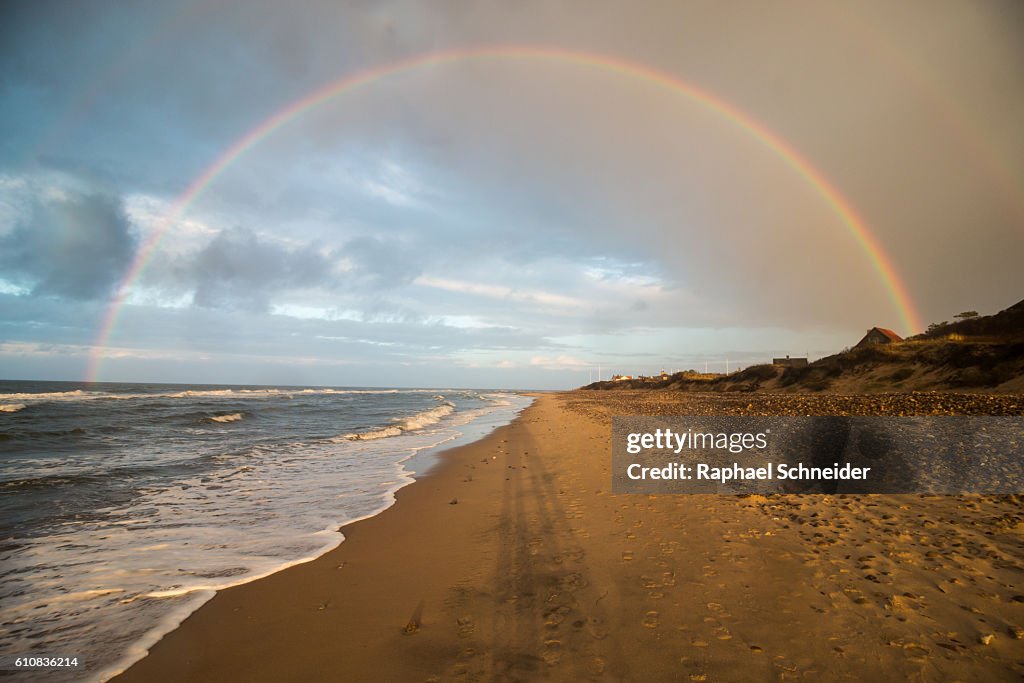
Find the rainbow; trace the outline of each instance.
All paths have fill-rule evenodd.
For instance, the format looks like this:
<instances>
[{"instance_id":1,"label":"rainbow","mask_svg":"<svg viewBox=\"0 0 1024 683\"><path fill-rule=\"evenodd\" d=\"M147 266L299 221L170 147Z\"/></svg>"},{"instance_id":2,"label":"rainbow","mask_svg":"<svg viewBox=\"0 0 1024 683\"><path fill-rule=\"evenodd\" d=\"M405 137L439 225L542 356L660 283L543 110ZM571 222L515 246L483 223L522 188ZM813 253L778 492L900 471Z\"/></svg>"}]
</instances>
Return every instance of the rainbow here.
<instances>
[{"instance_id":1,"label":"rainbow","mask_svg":"<svg viewBox=\"0 0 1024 683\"><path fill-rule=\"evenodd\" d=\"M238 139L189 184L157 227L143 243L119 284L100 326L87 368L86 382L96 381L104 354L129 291L149 262L163 238L191 206L223 172L248 151L277 130L304 113L340 95L349 93L387 77L420 68L477 59L508 59L551 60L591 67L643 81L685 97L740 128L772 151L813 188L839 218L858 246L869 259L901 320L904 329L911 332L922 329L921 320L913 305L907 289L879 242L853 207L821 173L795 149L762 123L716 96L672 75L649 66L599 54L542 46L493 46L427 53L344 76L294 101L269 117Z\"/></svg>"}]
</instances>

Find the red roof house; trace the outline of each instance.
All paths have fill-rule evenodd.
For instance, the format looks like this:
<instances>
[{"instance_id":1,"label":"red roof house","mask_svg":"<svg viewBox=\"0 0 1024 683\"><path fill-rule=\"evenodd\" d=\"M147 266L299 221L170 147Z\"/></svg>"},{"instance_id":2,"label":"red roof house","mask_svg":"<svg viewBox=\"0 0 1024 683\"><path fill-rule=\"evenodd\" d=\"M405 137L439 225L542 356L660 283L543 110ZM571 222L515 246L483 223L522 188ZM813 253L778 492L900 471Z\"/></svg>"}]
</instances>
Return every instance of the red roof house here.
<instances>
[{"instance_id":1,"label":"red roof house","mask_svg":"<svg viewBox=\"0 0 1024 683\"><path fill-rule=\"evenodd\" d=\"M867 331L866 335L856 344L855 348L873 344L887 344L900 342L904 339L891 330L885 328L873 327Z\"/></svg>"}]
</instances>

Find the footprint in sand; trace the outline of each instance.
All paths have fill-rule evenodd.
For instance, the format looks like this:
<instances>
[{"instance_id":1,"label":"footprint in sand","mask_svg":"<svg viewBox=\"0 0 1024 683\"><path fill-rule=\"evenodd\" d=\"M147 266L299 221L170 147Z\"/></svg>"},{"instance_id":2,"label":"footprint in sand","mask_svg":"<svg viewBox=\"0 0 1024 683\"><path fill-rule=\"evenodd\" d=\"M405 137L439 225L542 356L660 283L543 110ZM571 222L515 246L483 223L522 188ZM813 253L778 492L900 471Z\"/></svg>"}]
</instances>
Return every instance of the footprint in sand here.
<instances>
[{"instance_id":1,"label":"footprint in sand","mask_svg":"<svg viewBox=\"0 0 1024 683\"><path fill-rule=\"evenodd\" d=\"M473 619L469 616L465 616L457 618L457 632L459 636L464 638L472 635L475 629Z\"/></svg>"},{"instance_id":2,"label":"footprint in sand","mask_svg":"<svg viewBox=\"0 0 1024 683\"><path fill-rule=\"evenodd\" d=\"M563 591L573 592L587 586L589 584L580 573L576 572L563 576L558 581L558 588Z\"/></svg>"},{"instance_id":3,"label":"footprint in sand","mask_svg":"<svg viewBox=\"0 0 1024 683\"><path fill-rule=\"evenodd\" d=\"M566 618L573 610L567 605L561 605L551 610L546 614L546 620L545 625L550 629L557 629L560 624L563 623Z\"/></svg>"},{"instance_id":4,"label":"footprint in sand","mask_svg":"<svg viewBox=\"0 0 1024 683\"><path fill-rule=\"evenodd\" d=\"M648 611L645 616L642 622L646 628L657 628L659 621L659 613L656 611Z\"/></svg>"},{"instance_id":5,"label":"footprint in sand","mask_svg":"<svg viewBox=\"0 0 1024 683\"><path fill-rule=\"evenodd\" d=\"M643 574L640 578L641 585L647 589L653 589L661 587L662 584L654 579Z\"/></svg>"},{"instance_id":6,"label":"footprint in sand","mask_svg":"<svg viewBox=\"0 0 1024 683\"><path fill-rule=\"evenodd\" d=\"M545 641L542 656L543 660L549 665L553 666L559 662L561 658L561 642L553 639Z\"/></svg>"},{"instance_id":7,"label":"footprint in sand","mask_svg":"<svg viewBox=\"0 0 1024 683\"><path fill-rule=\"evenodd\" d=\"M597 617L592 617L588 619L587 628L588 633L593 640L603 640L609 636L608 631L607 631L599 627L602 622L601 619Z\"/></svg>"}]
</instances>

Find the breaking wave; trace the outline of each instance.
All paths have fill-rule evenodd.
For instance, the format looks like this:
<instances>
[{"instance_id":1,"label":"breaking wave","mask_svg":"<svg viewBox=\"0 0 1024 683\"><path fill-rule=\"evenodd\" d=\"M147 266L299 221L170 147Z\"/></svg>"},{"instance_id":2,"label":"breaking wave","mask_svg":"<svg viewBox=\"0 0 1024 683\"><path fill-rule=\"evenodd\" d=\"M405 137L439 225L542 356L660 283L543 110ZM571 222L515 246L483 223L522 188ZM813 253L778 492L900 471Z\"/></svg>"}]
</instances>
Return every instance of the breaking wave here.
<instances>
[{"instance_id":1,"label":"breaking wave","mask_svg":"<svg viewBox=\"0 0 1024 683\"><path fill-rule=\"evenodd\" d=\"M267 389L225 389L203 390L190 390L168 394L152 394L148 396L157 396L167 398L197 398L206 397L255 398L289 396L330 395L373 394L394 394L402 391L395 389L384 389L380 390L370 389L365 390L319 389L313 388L295 389L265 388Z\"/></svg>"},{"instance_id":2,"label":"breaking wave","mask_svg":"<svg viewBox=\"0 0 1024 683\"><path fill-rule=\"evenodd\" d=\"M27 406L22 403L15 403L11 404L0 404L0 413L12 413L17 412L25 408Z\"/></svg>"},{"instance_id":3,"label":"breaking wave","mask_svg":"<svg viewBox=\"0 0 1024 683\"><path fill-rule=\"evenodd\" d=\"M392 425L365 432L344 434L340 439L347 440L371 440L397 436L405 432L417 430L436 423L452 413L455 405L446 401L443 405L421 412L409 417L396 419Z\"/></svg>"},{"instance_id":4,"label":"breaking wave","mask_svg":"<svg viewBox=\"0 0 1024 683\"><path fill-rule=\"evenodd\" d=\"M210 421L220 423L227 423L239 421L243 419L243 413L233 413L231 414L212 416L207 419Z\"/></svg>"},{"instance_id":5,"label":"breaking wave","mask_svg":"<svg viewBox=\"0 0 1024 683\"><path fill-rule=\"evenodd\" d=\"M36 393L6 393L0 394L0 399L13 400L36 400L40 399L53 400L61 400L85 398L90 395L81 390L73 390L75 391Z\"/></svg>"},{"instance_id":6,"label":"breaking wave","mask_svg":"<svg viewBox=\"0 0 1024 683\"><path fill-rule=\"evenodd\" d=\"M0 393L0 401L24 401L39 402L101 400L131 400L219 398L232 399L255 399L290 398L300 396L376 395L407 393L413 394L430 392L432 390L414 389L346 389L318 388L269 388L199 389L171 392L126 393L89 390L79 390L57 392L21 393Z\"/></svg>"}]
</instances>

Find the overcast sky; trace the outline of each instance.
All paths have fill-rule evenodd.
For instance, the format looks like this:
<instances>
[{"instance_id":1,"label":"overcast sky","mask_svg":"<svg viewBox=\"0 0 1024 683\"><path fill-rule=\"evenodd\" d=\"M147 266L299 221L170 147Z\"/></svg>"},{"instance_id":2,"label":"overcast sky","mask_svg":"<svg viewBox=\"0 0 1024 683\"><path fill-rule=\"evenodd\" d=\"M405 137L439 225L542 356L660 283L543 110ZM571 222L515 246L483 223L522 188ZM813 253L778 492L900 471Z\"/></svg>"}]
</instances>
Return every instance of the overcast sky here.
<instances>
[{"instance_id":1,"label":"overcast sky","mask_svg":"<svg viewBox=\"0 0 1024 683\"><path fill-rule=\"evenodd\" d=\"M754 364L780 354L822 356L852 345L872 325L910 332L870 259L820 192L756 135L691 99L637 77L568 60L504 58L470 59L400 71L310 109L267 136L226 169L168 230L148 265L132 283L99 367L100 380L352 385L553 388L584 384L595 369L627 373ZM667 73L743 112L800 153L858 212L888 257L924 324L970 309L990 314L1024 298L1024 6L1018 2L518 2L26 2L4 2L0 22L0 378L82 379L116 290L145 240L157 230L187 187L242 136L291 102L344 76L435 51L524 44L604 55Z\"/></svg>"}]
</instances>

